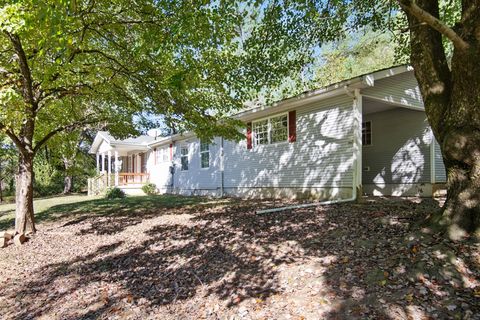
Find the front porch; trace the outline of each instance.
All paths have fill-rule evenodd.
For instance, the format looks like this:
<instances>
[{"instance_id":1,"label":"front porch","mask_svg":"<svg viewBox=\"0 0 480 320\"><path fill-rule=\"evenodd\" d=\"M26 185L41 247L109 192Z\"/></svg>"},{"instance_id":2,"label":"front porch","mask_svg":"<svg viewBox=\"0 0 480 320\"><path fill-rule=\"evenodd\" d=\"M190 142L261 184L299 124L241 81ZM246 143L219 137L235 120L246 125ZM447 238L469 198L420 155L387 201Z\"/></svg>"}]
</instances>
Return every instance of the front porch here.
<instances>
[{"instance_id":1,"label":"front porch","mask_svg":"<svg viewBox=\"0 0 480 320\"><path fill-rule=\"evenodd\" d=\"M110 143L103 141L96 147L96 161L97 175L88 180L88 195L97 195L103 193L107 188L114 187L118 187L128 194L142 194L141 187L149 182L150 177L147 171L147 158L148 149L147 147L126 143Z\"/></svg>"}]
</instances>

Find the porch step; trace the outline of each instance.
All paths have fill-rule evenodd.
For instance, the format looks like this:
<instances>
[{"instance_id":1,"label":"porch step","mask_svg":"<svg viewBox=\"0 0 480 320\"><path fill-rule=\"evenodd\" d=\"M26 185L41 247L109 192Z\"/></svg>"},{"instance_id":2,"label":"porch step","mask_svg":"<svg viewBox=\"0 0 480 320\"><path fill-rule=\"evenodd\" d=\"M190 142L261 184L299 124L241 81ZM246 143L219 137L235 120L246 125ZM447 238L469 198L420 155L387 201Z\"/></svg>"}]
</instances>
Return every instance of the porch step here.
<instances>
[{"instance_id":1,"label":"porch step","mask_svg":"<svg viewBox=\"0 0 480 320\"><path fill-rule=\"evenodd\" d=\"M118 188L125 192L125 194L130 195L145 195L145 194L142 190L140 185L140 187L128 186L121 186Z\"/></svg>"}]
</instances>

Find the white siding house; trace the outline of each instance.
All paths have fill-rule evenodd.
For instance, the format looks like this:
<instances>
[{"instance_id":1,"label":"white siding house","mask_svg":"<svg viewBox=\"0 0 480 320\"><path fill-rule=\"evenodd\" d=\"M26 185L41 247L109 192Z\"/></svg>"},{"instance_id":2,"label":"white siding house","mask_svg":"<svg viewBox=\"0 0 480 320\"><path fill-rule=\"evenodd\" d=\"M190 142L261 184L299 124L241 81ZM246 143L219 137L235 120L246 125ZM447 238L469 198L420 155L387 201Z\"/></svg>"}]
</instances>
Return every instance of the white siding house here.
<instances>
[{"instance_id":1,"label":"white siding house","mask_svg":"<svg viewBox=\"0 0 480 320\"><path fill-rule=\"evenodd\" d=\"M105 132L99 132L90 151L97 154L97 166L100 173L111 173L110 185L117 185L128 190L137 188L147 181L155 184L161 193L168 192L191 195L228 195L248 197L278 197L332 199L353 199L362 192L366 194L403 196L408 195L430 196L446 178L441 155L427 122L419 89L412 70L407 65L379 71L281 101L273 105L248 109L235 116L246 124L245 139L239 142L227 141L219 137L208 143L201 141L191 133L181 134L160 138L144 136L119 142ZM115 166L121 157L123 164Z\"/></svg>"}]
</instances>

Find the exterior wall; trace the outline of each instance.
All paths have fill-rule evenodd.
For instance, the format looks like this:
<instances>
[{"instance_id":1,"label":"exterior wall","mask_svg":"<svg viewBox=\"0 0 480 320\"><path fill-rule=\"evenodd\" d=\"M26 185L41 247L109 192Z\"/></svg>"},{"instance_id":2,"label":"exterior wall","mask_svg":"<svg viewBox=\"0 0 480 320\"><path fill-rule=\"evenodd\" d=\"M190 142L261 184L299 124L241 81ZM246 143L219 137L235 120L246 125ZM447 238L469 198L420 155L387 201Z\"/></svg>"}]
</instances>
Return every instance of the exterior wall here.
<instances>
[{"instance_id":1,"label":"exterior wall","mask_svg":"<svg viewBox=\"0 0 480 320\"><path fill-rule=\"evenodd\" d=\"M443 162L443 158L441 152L440 147L437 141L435 139L434 144L434 166L435 182L438 183L445 183L446 181L446 172L445 167Z\"/></svg>"},{"instance_id":2,"label":"exterior wall","mask_svg":"<svg viewBox=\"0 0 480 320\"><path fill-rule=\"evenodd\" d=\"M271 197L314 198L324 199L347 198L352 196L353 174L353 100L346 95L297 109L296 129L297 135L296 142L292 143L285 142L276 144L256 146L247 150L246 139L237 143L225 142L225 193L240 196Z\"/></svg>"},{"instance_id":3,"label":"exterior wall","mask_svg":"<svg viewBox=\"0 0 480 320\"><path fill-rule=\"evenodd\" d=\"M423 100L415 77L413 71L409 71L401 74L375 81L374 86L363 90L362 93L364 96L368 96L392 103L401 104L414 107L423 107Z\"/></svg>"},{"instance_id":4,"label":"exterior wall","mask_svg":"<svg viewBox=\"0 0 480 320\"><path fill-rule=\"evenodd\" d=\"M363 147L362 157L363 167L362 177L364 192L368 194L379 195L392 195L396 196L411 195L430 196L432 192L431 185L431 172L430 147L432 136L424 113L401 108L370 114L363 116L363 121L372 121L372 145Z\"/></svg>"},{"instance_id":5,"label":"exterior wall","mask_svg":"<svg viewBox=\"0 0 480 320\"><path fill-rule=\"evenodd\" d=\"M102 142L98 148L98 153L106 153L110 150L112 150L111 145L105 141L102 141Z\"/></svg>"},{"instance_id":6,"label":"exterior wall","mask_svg":"<svg viewBox=\"0 0 480 320\"><path fill-rule=\"evenodd\" d=\"M247 150L246 139L239 142L224 141L224 193L234 196L253 197L281 197L326 199L347 198L352 197L353 173L353 99L346 96L329 99L323 102L298 108L296 120L297 140L292 143L285 142L267 145L256 146ZM174 187L172 192L189 195L210 195L217 196L221 194L221 139L216 137L210 147L210 168L200 168L200 140L194 137L175 142L174 159ZM169 175L167 169L161 166L152 166L150 161L151 181L160 187L165 179L161 178ZM181 171L181 146L189 146L189 170Z\"/></svg>"},{"instance_id":7,"label":"exterior wall","mask_svg":"<svg viewBox=\"0 0 480 320\"><path fill-rule=\"evenodd\" d=\"M147 166L147 171L149 174L149 181L157 186L158 191L161 193L165 193L169 191L171 187L172 181L170 171L171 164L170 157L166 162L161 159L156 161L155 158L156 155L153 149L148 153ZM157 146L156 149L165 148L169 149L169 145L164 145L160 146Z\"/></svg>"},{"instance_id":8,"label":"exterior wall","mask_svg":"<svg viewBox=\"0 0 480 320\"><path fill-rule=\"evenodd\" d=\"M207 168L201 168L200 153L200 140L194 137L175 142L174 159L173 158L174 173L174 188L173 192L190 195L199 194L220 195L221 179L220 164L221 138L215 138L209 146L210 156L210 166ZM181 146L188 146L188 159L189 161L188 170L181 170Z\"/></svg>"}]
</instances>

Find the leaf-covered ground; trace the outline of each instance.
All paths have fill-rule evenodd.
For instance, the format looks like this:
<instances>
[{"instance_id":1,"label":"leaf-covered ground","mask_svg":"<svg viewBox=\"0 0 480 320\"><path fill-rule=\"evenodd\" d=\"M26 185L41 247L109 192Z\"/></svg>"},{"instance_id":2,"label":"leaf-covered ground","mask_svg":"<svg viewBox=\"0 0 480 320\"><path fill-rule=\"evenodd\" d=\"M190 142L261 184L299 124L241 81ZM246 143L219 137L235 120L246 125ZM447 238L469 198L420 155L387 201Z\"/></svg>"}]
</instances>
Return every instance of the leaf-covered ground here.
<instances>
[{"instance_id":1,"label":"leaf-covered ground","mask_svg":"<svg viewBox=\"0 0 480 320\"><path fill-rule=\"evenodd\" d=\"M54 206L39 214L39 233L21 248L11 246L0 250L0 318L5 319L358 319L480 319L480 246L475 242L453 243L417 226L420 218L439 209L438 202L427 199L369 199L363 204L339 204L260 215L254 214L257 209L282 204L270 201L215 200L173 196L159 196L110 201L100 199Z\"/></svg>"}]
</instances>

